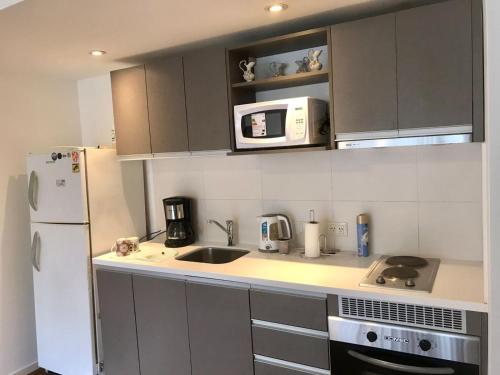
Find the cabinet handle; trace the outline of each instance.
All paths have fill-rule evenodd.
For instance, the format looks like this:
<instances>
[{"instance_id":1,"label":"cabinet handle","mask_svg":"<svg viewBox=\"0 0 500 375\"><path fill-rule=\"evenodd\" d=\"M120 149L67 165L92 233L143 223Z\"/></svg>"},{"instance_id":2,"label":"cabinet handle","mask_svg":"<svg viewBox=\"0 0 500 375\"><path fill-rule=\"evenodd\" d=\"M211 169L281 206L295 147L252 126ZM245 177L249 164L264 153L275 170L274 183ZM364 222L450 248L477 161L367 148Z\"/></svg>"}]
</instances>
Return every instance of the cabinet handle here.
<instances>
[{"instance_id":1,"label":"cabinet handle","mask_svg":"<svg viewBox=\"0 0 500 375\"><path fill-rule=\"evenodd\" d=\"M291 370L298 371L305 374L312 375L332 375L330 370L321 369L301 364L286 361L274 358L264 356L260 355L254 354L254 359L256 363L260 363L276 367L277 368L281 368Z\"/></svg>"}]
</instances>

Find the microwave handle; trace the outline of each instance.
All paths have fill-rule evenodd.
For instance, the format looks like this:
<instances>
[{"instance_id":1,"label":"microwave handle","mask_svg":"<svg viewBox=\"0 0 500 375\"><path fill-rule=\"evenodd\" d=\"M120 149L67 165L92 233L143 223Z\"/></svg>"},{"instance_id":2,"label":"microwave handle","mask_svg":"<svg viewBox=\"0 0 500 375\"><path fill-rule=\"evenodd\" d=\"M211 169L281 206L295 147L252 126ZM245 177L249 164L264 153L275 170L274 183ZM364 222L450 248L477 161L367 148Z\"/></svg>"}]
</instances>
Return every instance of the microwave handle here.
<instances>
[{"instance_id":1,"label":"microwave handle","mask_svg":"<svg viewBox=\"0 0 500 375\"><path fill-rule=\"evenodd\" d=\"M412 366L390 362L370 357L360 353L352 350L348 350L347 352L350 356L368 364L386 369L393 371L397 371L402 372L413 374L438 375L442 375L455 374L455 370L451 368L443 367L444 368L432 367L422 367Z\"/></svg>"}]
</instances>

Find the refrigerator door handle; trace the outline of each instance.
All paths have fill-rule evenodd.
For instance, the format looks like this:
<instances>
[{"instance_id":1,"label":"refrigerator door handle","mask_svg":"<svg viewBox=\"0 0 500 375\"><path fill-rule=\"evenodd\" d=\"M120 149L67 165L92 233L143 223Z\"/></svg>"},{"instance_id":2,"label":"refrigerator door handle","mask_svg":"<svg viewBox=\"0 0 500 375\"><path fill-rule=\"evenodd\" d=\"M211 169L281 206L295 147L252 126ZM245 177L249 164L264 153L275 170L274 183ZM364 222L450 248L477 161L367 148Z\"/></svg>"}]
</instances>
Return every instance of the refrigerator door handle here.
<instances>
[{"instance_id":1,"label":"refrigerator door handle","mask_svg":"<svg viewBox=\"0 0 500 375\"><path fill-rule=\"evenodd\" d=\"M40 257L41 243L40 236L38 231L37 230L34 234L31 246L32 265L39 273L40 271Z\"/></svg>"},{"instance_id":2,"label":"refrigerator door handle","mask_svg":"<svg viewBox=\"0 0 500 375\"><path fill-rule=\"evenodd\" d=\"M34 211L37 211L38 207L37 203L38 193L38 179L37 175L35 171L30 172L29 182L28 197L29 203L31 207Z\"/></svg>"}]
</instances>

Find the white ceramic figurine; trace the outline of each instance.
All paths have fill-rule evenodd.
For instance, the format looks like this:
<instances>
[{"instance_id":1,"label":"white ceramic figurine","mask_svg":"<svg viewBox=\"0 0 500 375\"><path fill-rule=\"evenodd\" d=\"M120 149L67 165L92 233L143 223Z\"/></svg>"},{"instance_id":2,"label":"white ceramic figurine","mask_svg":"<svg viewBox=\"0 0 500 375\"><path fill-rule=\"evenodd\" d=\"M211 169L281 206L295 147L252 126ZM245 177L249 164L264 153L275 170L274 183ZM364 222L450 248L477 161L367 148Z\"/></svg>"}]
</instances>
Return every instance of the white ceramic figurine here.
<instances>
[{"instance_id":1,"label":"white ceramic figurine","mask_svg":"<svg viewBox=\"0 0 500 375\"><path fill-rule=\"evenodd\" d=\"M250 82L254 80L255 79L255 75L252 71L252 69L255 65L256 62L249 59L248 63L246 60L241 60L239 64L239 68L243 71L243 79L248 82ZM243 65L245 68L242 67L242 63Z\"/></svg>"},{"instance_id":2,"label":"white ceramic figurine","mask_svg":"<svg viewBox=\"0 0 500 375\"><path fill-rule=\"evenodd\" d=\"M309 56L309 69L312 71L318 71L322 69L322 64L318 59L323 50L314 50L310 49L308 54Z\"/></svg>"}]
</instances>

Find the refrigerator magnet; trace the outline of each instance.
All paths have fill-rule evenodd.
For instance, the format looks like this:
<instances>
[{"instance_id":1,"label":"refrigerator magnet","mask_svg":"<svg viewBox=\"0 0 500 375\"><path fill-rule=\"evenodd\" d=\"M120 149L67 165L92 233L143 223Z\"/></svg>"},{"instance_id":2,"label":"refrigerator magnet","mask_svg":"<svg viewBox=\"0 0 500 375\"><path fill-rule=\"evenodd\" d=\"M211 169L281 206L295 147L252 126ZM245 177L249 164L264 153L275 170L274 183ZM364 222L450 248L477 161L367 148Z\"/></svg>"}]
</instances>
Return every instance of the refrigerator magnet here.
<instances>
[{"instance_id":1,"label":"refrigerator magnet","mask_svg":"<svg viewBox=\"0 0 500 375\"><path fill-rule=\"evenodd\" d=\"M72 166L72 172L74 173L78 173L80 172L80 168L79 163L73 163Z\"/></svg>"}]
</instances>

